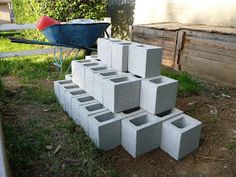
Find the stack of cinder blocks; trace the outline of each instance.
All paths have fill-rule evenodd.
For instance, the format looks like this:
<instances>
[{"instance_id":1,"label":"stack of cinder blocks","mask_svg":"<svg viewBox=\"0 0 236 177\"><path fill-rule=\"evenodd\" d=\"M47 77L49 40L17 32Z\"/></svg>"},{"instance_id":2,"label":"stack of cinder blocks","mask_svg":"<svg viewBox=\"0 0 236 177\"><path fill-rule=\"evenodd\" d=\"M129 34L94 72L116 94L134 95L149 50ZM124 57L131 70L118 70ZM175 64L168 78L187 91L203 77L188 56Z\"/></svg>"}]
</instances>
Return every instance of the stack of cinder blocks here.
<instances>
[{"instance_id":1,"label":"stack of cinder blocks","mask_svg":"<svg viewBox=\"0 0 236 177\"><path fill-rule=\"evenodd\" d=\"M72 75L66 75L65 80L59 81L55 81L54 86L55 92L59 102L77 124L79 124L99 149L110 150L120 145L134 157L144 154L160 147L163 150L174 158L178 160L189 154L198 148L202 125L199 121L185 114L180 110L175 108L178 83L176 80L160 75L161 66L163 51L160 47L136 43L109 38L98 38L98 56L88 56L83 60L78 61L76 60L72 61Z\"/></svg>"}]
</instances>

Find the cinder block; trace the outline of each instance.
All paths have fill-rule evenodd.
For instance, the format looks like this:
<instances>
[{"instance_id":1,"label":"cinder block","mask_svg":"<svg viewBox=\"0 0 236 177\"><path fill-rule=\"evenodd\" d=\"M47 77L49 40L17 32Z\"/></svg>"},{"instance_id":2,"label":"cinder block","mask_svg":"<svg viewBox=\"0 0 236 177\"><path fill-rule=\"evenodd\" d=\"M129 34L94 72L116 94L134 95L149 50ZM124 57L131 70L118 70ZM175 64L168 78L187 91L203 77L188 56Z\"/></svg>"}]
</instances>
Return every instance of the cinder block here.
<instances>
[{"instance_id":1,"label":"cinder block","mask_svg":"<svg viewBox=\"0 0 236 177\"><path fill-rule=\"evenodd\" d=\"M77 91L79 90L79 86L73 83L71 84L64 85L60 87L59 88L60 92L60 96L59 101L65 111L65 104L66 100L65 102L66 99L65 94L68 92Z\"/></svg>"},{"instance_id":2,"label":"cinder block","mask_svg":"<svg viewBox=\"0 0 236 177\"><path fill-rule=\"evenodd\" d=\"M86 105L88 105L94 103L98 103L92 96L88 95L82 95L84 96L77 97L73 97L72 100L72 107L71 111L72 115L71 116L76 123L79 124L80 124L80 120L79 107Z\"/></svg>"},{"instance_id":3,"label":"cinder block","mask_svg":"<svg viewBox=\"0 0 236 177\"><path fill-rule=\"evenodd\" d=\"M159 147L161 142L161 127L162 123L158 117L146 112L138 114L135 115L122 120L122 126L121 143L125 150L135 158L140 155L144 154L153 150Z\"/></svg>"},{"instance_id":4,"label":"cinder block","mask_svg":"<svg viewBox=\"0 0 236 177\"><path fill-rule=\"evenodd\" d=\"M99 113L88 117L89 135L92 140L97 146L99 149L106 150L110 150L120 145L121 143L121 120L125 118L126 117L122 114L113 114L113 113L109 111L106 111Z\"/></svg>"},{"instance_id":5,"label":"cinder block","mask_svg":"<svg viewBox=\"0 0 236 177\"><path fill-rule=\"evenodd\" d=\"M72 81L76 84L80 86L80 88L84 89L86 87L84 87L85 71L85 67L93 67L98 65L99 63L100 62L95 62L91 60L75 60L71 62L72 70Z\"/></svg>"},{"instance_id":6,"label":"cinder block","mask_svg":"<svg viewBox=\"0 0 236 177\"><path fill-rule=\"evenodd\" d=\"M141 107L149 112L153 114L158 114L172 109L175 107L177 92L178 85L178 81L164 76L153 77L155 78L146 79L142 80L141 84L140 103L140 107Z\"/></svg>"},{"instance_id":7,"label":"cinder block","mask_svg":"<svg viewBox=\"0 0 236 177\"><path fill-rule=\"evenodd\" d=\"M97 66L86 68L85 69L85 81L84 79L85 85L85 89L89 94L93 96L94 95L93 92L94 74L97 73L98 73L108 69L108 67L104 65L100 64Z\"/></svg>"},{"instance_id":8,"label":"cinder block","mask_svg":"<svg viewBox=\"0 0 236 177\"><path fill-rule=\"evenodd\" d=\"M98 46L98 58L102 60L101 61L105 64L110 67L112 66L112 44L117 42L121 42L121 41L116 39L110 38L98 38L97 42Z\"/></svg>"},{"instance_id":9,"label":"cinder block","mask_svg":"<svg viewBox=\"0 0 236 177\"><path fill-rule=\"evenodd\" d=\"M103 103L103 95L102 97L103 93L102 92L103 88L102 83L103 79L107 79L121 76L127 74L127 73L118 72L117 70L113 69L107 69L109 70L98 72L100 73L95 73L93 77L94 77L93 82L93 94L94 98L100 102L101 103Z\"/></svg>"},{"instance_id":10,"label":"cinder block","mask_svg":"<svg viewBox=\"0 0 236 177\"><path fill-rule=\"evenodd\" d=\"M72 74L66 74L65 76L65 80L72 80Z\"/></svg>"},{"instance_id":11,"label":"cinder block","mask_svg":"<svg viewBox=\"0 0 236 177\"><path fill-rule=\"evenodd\" d=\"M179 115L183 114L183 111L176 108L173 109L165 112L163 112L161 113L156 115L162 122L166 121Z\"/></svg>"},{"instance_id":12,"label":"cinder block","mask_svg":"<svg viewBox=\"0 0 236 177\"><path fill-rule=\"evenodd\" d=\"M95 114L106 111L108 111L108 109L103 106L105 105L101 105L103 104L96 102L98 103L95 103L91 104L78 107L79 116L79 120L81 127L83 127L84 130L87 134L89 130L88 123L88 117Z\"/></svg>"},{"instance_id":13,"label":"cinder block","mask_svg":"<svg viewBox=\"0 0 236 177\"><path fill-rule=\"evenodd\" d=\"M86 58L84 59L98 59L98 55L88 55L84 57Z\"/></svg>"},{"instance_id":14,"label":"cinder block","mask_svg":"<svg viewBox=\"0 0 236 177\"><path fill-rule=\"evenodd\" d=\"M145 110L139 107L135 107L137 108L133 108L119 113L122 114L126 117L130 117L135 115L138 114L145 112L147 112Z\"/></svg>"},{"instance_id":15,"label":"cinder block","mask_svg":"<svg viewBox=\"0 0 236 177\"><path fill-rule=\"evenodd\" d=\"M125 42L117 42L112 44L112 67L120 71L126 72L127 70L128 72L128 57L129 47L132 43L124 41Z\"/></svg>"},{"instance_id":16,"label":"cinder block","mask_svg":"<svg viewBox=\"0 0 236 177\"><path fill-rule=\"evenodd\" d=\"M134 108L139 107L140 97L140 93L141 79L136 77L132 75L128 75L119 77L115 78L109 79L104 79L103 82L103 103L108 109L114 113L116 113L120 112Z\"/></svg>"},{"instance_id":17,"label":"cinder block","mask_svg":"<svg viewBox=\"0 0 236 177\"><path fill-rule=\"evenodd\" d=\"M163 52L161 47L154 46L148 45L134 44L129 46L129 50L128 67L129 72L133 73L140 76L144 78L154 77L155 76L159 76L160 74L162 58Z\"/></svg>"},{"instance_id":18,"label":"cinder block","mask_svg":"<svg viewBox=\"0 0 236 177\"><path fill-rule=\"evenodd\" d=\"M201 122L185 114L184 114L177 116L164 122L163 123L162 129L161 144L161 149L168 153L172 157L177 160L181 159L187 155L191 153L198 148L200 137L201 132L202 124Z\"/></svg>"},{"instance_id":19,"label":"cinder block","mask_svg":"<svg viewBox=\"0 0 236 177\"><path fill-rule=\"evenodd\" d=\"M61 85L72 84L73 83L72 80L57 80L59 81L54 81L54 91L57 98L59 101L60 96L59 95L59 88Z\"/></svg>"},{"instance_id":20,"label":"cinder block","mask_svg":"<svg viewBox=\"0 0 236 177\"><path fill-rule=\"evenodd\" d=\"M72 99L75 98L80 98L82 96L88 96L87 92L84 91L86 90L80 89L76 89L78 90L66 92L65 95L65 102L64 106L65 104L65 109L69 115L70 116L72 116Z\"/></svg>"}]
</instances>

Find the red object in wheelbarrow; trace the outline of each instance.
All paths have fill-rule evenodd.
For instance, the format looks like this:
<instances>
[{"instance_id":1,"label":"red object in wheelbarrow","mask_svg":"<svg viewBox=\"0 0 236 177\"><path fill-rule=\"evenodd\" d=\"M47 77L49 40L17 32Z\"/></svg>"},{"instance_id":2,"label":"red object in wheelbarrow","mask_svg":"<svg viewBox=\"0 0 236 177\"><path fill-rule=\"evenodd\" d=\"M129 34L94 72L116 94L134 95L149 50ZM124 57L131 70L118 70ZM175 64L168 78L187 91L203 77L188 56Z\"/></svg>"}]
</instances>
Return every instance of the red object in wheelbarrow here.
<instances>
[{"instance_id":1,"label":"red object in wheelbarrow","mask_svg":"<svg viewBox=\"0 0 236 177\"><path fill-rule=\"evenodd\" d=\"M46 16L42 16L42 18L41 16L36 26L38 30L42 31L46 28L52 25L59 24L60 24L60 21L58 21L50 17Z\"/></svg>"}]
</instances>

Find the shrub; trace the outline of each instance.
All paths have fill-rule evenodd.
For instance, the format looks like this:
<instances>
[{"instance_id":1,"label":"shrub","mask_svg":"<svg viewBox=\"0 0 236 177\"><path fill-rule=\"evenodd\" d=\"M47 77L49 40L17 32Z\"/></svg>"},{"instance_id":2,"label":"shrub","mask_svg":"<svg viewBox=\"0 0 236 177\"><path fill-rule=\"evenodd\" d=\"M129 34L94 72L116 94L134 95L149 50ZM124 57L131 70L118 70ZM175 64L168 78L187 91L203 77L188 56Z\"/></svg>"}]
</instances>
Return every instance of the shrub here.
<instances>
[{"instance_id":1,"label":"shrub","mask_svg":"<svg viewBox=\"0 0 236 177\"><path fill-rule=\"evenodd\" d=\"M55 0L51 1L47 0L13 0L13 6L16 22L20 24L36 23L41 15L46 15L61 21L68 21L74 19L81 18L102 19L106 15L107 5L107 0L67 0L68 1L62 0ZM27 37L41 40L43 39L42 34L33 30L27 30L22 33Z\"/></svg>"}]
</instances>

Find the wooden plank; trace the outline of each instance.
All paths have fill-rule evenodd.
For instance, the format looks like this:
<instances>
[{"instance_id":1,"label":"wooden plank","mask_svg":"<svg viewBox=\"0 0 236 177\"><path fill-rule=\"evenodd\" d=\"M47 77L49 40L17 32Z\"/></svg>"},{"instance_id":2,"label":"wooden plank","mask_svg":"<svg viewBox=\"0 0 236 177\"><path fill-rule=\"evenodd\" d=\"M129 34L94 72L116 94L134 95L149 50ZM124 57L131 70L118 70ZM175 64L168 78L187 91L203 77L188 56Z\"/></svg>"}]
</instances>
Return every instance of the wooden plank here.
<instances>
[{"instance_id":1,"label":"wooden plank","mask_svg":"<svg viewBox=\"0 0 236 177\"><path fill-rule=\"evenodd\" d=\"M167 59L163 58L162 63L162 65L169 67L173 67L173 63L174 65L173 61L171 61Z\"/></svg>"},{"instance_id":2,"label":"wooden plank","mask_svg":"<svg viewBox=\"0 0 236 177\"><path fill-rule=\"evenodd\" d=\"M210 47L221 48L228 50L231 50L235 51L236 49L236 43L228 42L220 41L216 40L204 39L193 37L186 36L184 42L188 42L192 44L204 46Z\"/></svg>"},{"instance_id":3,"label":"wooden plank","mask_svg":"<svg viewBox=\"0 0 236 177\"><path fill-rule=\"evenodd\" d=\"M227 34L220 34L214 33L204 32L194 31L188 30L184 30L187 36L201 38L214 40L218 40L227 42L231 42L236 43L236 36Z\"/></svg>"},{"instance_id":4,"label":"wooden plank","mask_svg":"<svg viewBox=\"0 0 236 177\"><path fill-rule=\"evenodd\" d=\"M192 50L199 51L207 52L220 55L224 56L228 56L231 57L236 58L236 51L228 50L220 48L217 48L205 46L196 45L188 42L184 43L184 48Z\"/></svg>"},{"instance_id":5,"label":"wooden plank","mask_svg":"<svg viewBox=\"0 0 236 177\"><path fill-rule=\"evenodd\" d=\"M223 83L228 84L231 86L236 87L236 76L235 78L236 72L236 65L228 64L202 58L188 55L189 56L181 56L180 59L181 70L197 76L199 76L206 79L212 80Z\"/></svg>"},{"instance_id":6,"label":"wooden plank","mask_svg":"<svg viewBox=\"0 0 236 177\"><path fill-rule=\"evenodd\" d=\"M174 61L174 52L170 52L165 50L163 52L163 57L169 58L167 59L172 61L173 63Z\"/></svg>"},{"instance_id":7,"label":"wooden plank","mask_svg":"<svg viewBox=\"0 0 236 177\"><path fill-rule=\"evenodd\" d=\"M34 24L21 24L23 25L19 24L0 24L0 31L4 31L19 30L32 29L36 29L36 25Z\"/></svg>"},{"instance_id":8,"label":"wooden plank","mask_svg":"<svg viewBox=\"0 0 236 177\"><path fill-rule=\"evenodd\" d=\"M4 141L4 137L2 129L1 116L0 114L0 176L3 177L10 177L11 175L11 174L8 161L6 154Z\"/></svg>"},{"instance_id":9,"label":"wooden plank","mask_svg":"<svg viewBox=\"0 0 236 177\"><path fill-rule=\"evenodd\" d=\"M187 49L183 49L181 52L181 55L190 56L194 56L210 60L221 62L221 63L234 64L236 65L236 58L231 57L227 56L221 55L216 54L207 52L199 51Z\"/></svg>"},{"instance_id":10,"label":"wooden plank","mask_svg":"<svg viewBox=\"0 0 236 177\"><path fill-rule=\"evenodd\" d=\"M185 35L185 32L183 31L178 31L177 33L176 42L176 46L174 56L174 68L177 70L179 70L179 57L180 51L181 51L183 47L183 43Z\"/></svg>"},{"instance_id":11,"label":"wooden plank","mask_svg":"<svg viewBox=\"0 0 236 177\"><path fill-rule=\"evenodd\" d=\"M160 30L156 29L152 29L147 27L135 26L134 26L133 30L135 33L139 33L152 36L154 37L169 38L173 38L177 37L175 35L175 31Z\"/></svg>"},{"instance_id":12,"label":"wooden plank","mask_svg":"<svg viewBox=\"0 0 236 177\"><path fill-rule=\"evenodd\" d=\"M138 34L139 35L135 34L133 36L133 41L142 43L156 45L164 48L168 48L169 50L173 50L174 52L175 46L175 42L173 41L174 42L166 40L165 40L158 38L149 37Z\"/></svg>"},{"instance_id":13,"label":"wooden plank","mask_svg":"<svg viewBox=\"0 0 236 177\"><path fill-rule=\"evenodd\" d=\"M53 48L49 48L47 49L43 49L29 50L25 50L13 52L6 52L0 53L0 59L3 58L19 57L26 56L38 55L45 54L50 54L54 53L54 49ZM72 50L69 48L63 48L63 52L66 51ZM56 51L59 52L59 50Z\"/></svg>"}]
</instances>

